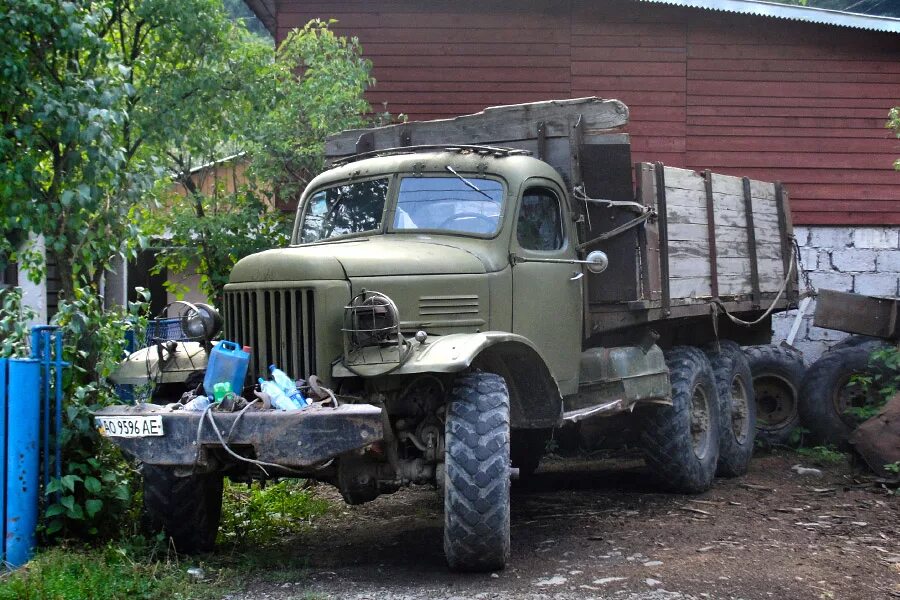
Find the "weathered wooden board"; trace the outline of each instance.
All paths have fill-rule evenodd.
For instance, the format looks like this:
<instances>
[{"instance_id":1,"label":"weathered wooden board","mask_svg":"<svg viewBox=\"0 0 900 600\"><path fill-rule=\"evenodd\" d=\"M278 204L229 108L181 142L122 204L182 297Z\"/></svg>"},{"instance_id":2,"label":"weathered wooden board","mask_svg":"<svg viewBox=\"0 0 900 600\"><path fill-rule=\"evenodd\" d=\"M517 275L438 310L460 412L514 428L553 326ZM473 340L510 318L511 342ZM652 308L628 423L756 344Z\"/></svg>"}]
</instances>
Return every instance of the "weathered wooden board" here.
<instances>
[{"instance_id":1,"label":"weathered wooden board","mask_svg":"<svg viewBox=\"0 0 900 600\"><path fill-rule=\"evenodd\" d=\"M516 140L536 140L539 123L543 123L544 135L548 138L559 137L568 138L572 125L580 118L585 142L590 142L592 136L608 134L608 130L621 127L628 122L628 108L620 101L589 97L569 100L558 100L492 107L477 113L449 119L411 122L380 127L345 131L329 137L326 142L326 156L331 159L359 153L358 143L364 134L369 140L368 149L375 150L415 145L458 144L493 145Z\"/></svg>"},{"instance_id":2,"label":"weathered wooden board","mask_svg":"<svg viewBox=\"0 0 900 600\"><path fill-rule=\"evenodd\" d=\"M725 298L778 292L785 277L787 261L789 227L780 211L775 184L741 178L716 174L702 174L694 171L653 164L642 164L637 167L639 173L653 172L654 176L643 176L644 188L639 190L643 202L665 211L665 219L660 218L660 227L666 227L667 248L660 248L660 261L666 261L669 280L669 303L681 299ZM659 169L663 169L661 179L665 186L664 203L659 198Z\"/></svg>"}]
</instances>

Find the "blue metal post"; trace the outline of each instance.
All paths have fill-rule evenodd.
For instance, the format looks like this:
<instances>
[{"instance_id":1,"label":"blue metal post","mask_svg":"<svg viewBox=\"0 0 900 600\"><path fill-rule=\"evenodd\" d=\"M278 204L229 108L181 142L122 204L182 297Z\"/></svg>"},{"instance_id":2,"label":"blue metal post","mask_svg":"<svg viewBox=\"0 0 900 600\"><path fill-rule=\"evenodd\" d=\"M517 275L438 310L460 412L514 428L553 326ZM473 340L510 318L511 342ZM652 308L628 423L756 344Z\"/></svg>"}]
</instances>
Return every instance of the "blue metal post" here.
<instances>
[{"instance_id":1,"label":"blue metal post","mask_svg":"<svg viewBox=\"0 0 900 600\"><path fill-rule=\"evenodd\" d=\"M41 417L44 423L43 468L43 480L45 488L49 484L50 478L50 437L51 427L50 376L50 339L51 331L42 327L41 332L41 344L38 357L42 360L41 379L43 386L43 411Z\"/></svg>"},{"instance_id":2,"label":"blue metal post","mask_svg":"<svg viewBox=\"0 0 900 600\"><path fill-rule=\"evenodd\" d=\"M6 452L7 460L5 534L6 548L6 562L15 568L30 560L36 542L35 533L37 522L40 475L39 471L40 361L36 359L9 359L8 364L8 407L7 418L8 430Z\"/></svg>"},{"instance_id":3,"label":"blue metal post","mask_svg":"<svg viewBox=\"0 0 900 600\"><path fill-rule=\"evenodd\" d=\"M0 440L3 440L0 444L0 541L0 559L5 555L5 536L6 494L6 446L5 441L7 436L6 425L7 404L8 396L7 392L8 388L8 359L4 358L0 358Z\"/></svg>"},{"instance_id":4,"label":"blue metal post","mask_svg":"<svg viewBox=\"0 0 900 600\"><path fill-rule=\"evenodd\" d=\"M63 360L63 335L61 331L57 329L55 341L55 406L55 475L57 479L62 477L61 456L62 412L63 386L62 380L63 368L68 365ZM57 502L59 498L59 494L57 494Z\"/></svg>"}]
</instances>

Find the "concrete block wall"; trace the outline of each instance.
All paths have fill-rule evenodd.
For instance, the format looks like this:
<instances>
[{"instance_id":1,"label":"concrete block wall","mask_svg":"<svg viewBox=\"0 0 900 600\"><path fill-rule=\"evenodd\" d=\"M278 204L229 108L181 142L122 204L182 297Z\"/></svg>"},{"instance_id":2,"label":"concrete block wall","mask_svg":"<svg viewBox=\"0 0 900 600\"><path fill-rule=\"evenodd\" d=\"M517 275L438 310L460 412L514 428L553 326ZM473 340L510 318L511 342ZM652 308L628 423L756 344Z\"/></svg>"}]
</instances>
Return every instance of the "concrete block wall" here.
<instances>
[{"instance_id":1,"label":"concrete block wall","mask_svg":"<svg viewBox=\"0 0 900 600\"><path fill-rule=\"evenodd\" d=\"M862 227L796 226L795 232L800 248L801 269L808 274L814 287L879 296L900 297L900 227ZM841 332L814 327L812 322L815 305L813 301L804 317L793 345L803 352L805 361L811 363L818 359L825 350L848 335ZM773 342L777 343L786 338L796 315L796 310L773 316ZM801 290L805 284L801 275Z\"/></svg>"}]
</instances>

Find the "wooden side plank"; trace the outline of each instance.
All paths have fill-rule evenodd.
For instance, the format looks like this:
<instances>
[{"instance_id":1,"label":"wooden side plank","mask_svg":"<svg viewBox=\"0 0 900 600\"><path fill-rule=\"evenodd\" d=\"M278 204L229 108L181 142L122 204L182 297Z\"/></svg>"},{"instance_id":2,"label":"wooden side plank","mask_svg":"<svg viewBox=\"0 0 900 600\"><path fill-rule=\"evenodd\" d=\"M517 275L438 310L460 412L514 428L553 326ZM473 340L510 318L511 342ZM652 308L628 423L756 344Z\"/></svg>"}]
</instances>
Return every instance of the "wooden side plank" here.
<instances>
[{"instance_id":1,"label":"wooden side plank","mask_svg":"<svg viewBox=\"0 0 900 600\"><path fill-rule=\"evenodd\" d=\"M372 134L373 149L383 149L401 146L400 132L408 135L412 145L451 144L490 144L502 140L523 140L537 137L537 127L540 122L544 123L546 137L562 137L570 135L568 123L581 115L585 136L624 126L628 121L628 108L619 100L605 100L593 97L570 100L559 100L491 107L477 113L449 119L430 121L419 121L374 128L344 131L329 137L326 142L326 156L332 158L357 153L357 142L363 134Z\"/></svg>"},{"instance_id":2,"label":"wooden side plank","mask_svg":"<svg viewBox=\"0 0 900 600\"><path fill-rule=\"evenodd\" d=\"M726 296L751 293L758 299L762 293L778 291L785 273L784 250L785 226L775 184L713 173L705 176L691 170L665 167L667 229L672 299Z\"/></svg>"}]
</instances>

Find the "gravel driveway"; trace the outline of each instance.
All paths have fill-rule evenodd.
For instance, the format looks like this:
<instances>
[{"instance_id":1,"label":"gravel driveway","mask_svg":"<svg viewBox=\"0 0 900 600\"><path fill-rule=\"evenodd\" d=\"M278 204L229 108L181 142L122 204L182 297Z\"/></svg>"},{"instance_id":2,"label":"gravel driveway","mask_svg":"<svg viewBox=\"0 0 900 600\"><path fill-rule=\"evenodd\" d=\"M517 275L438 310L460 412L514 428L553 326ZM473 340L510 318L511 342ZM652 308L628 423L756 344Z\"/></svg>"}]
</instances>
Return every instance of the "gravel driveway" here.
<instances>
[{"instance_id":1,"label":"gravel driveway","mask_svg":"<svg viewBox=\"0 0 900 600\"><path fill-rule=\"evenodd\" d=\"M790 467L801 459L793 454L755 459L749 476L718 481L710 492L692 497L657 493L639 463L550 461L526 484L516 485L513 493L512 558L503 572L475 575L454 574L447 571L442 554L442 515L437 492L427 489L406 490L322 519L314 529L298 537L283 560L306 565L300 580L283 583L249 582L246 592L229 596L233 600L277 600L293 598L378 599L601 599L630 600L698 599L849 599L870 600L900 598L900 498L842 468L827 470L821 476L796 474ZM319 487L320 494L339 499L331 488Z\"/></svg>"}]
</instances>

